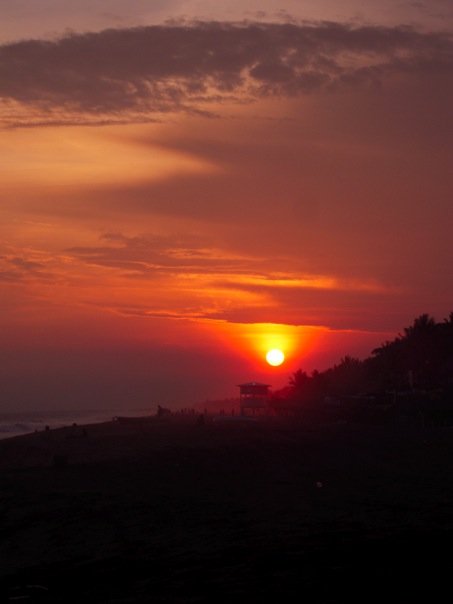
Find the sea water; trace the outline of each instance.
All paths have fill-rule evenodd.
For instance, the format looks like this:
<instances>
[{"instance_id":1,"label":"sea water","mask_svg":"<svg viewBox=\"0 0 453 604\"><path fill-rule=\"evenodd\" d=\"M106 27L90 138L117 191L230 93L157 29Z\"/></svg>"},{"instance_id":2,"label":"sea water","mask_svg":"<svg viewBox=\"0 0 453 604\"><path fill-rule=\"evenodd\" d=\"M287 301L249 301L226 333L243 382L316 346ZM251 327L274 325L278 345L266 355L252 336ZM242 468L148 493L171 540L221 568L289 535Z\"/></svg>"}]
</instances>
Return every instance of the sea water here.
<instances>
[{"instance_id":1,"label":"sea water","mask_svg":"<svg viewBox=\"0 0 453 604\"><path fill-rule=\"evenodd\" d=\"M131 410L59 410L10 412L0 413L0 439L21 435L44 430L48 425L50 429L74 425L74 423L81 425L106 422L111 421L113 417L118 415L137 416L145 416L154 414L149 409Z\"/></svg>"}]
</instances>

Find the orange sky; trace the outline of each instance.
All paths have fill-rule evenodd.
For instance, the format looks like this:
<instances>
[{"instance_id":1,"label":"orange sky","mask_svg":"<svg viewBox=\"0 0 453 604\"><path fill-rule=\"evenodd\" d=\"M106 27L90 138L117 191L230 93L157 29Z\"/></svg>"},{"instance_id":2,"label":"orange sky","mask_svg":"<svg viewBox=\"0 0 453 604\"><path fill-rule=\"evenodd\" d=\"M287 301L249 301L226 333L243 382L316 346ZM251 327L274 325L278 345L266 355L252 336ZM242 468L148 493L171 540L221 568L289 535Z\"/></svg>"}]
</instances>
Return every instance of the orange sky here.
<instances>
[{"instance_id":1,"label":"orange sky","mask_svg":"<svg viewBox=\"0 0 453 604\"><path fill-rule=\"evenodd\" d=\"M327 367L348 353L362 357L425 311L442 320L452 309L453 287L451 260L452 124L451 120L453 45L450 34L356 23L353 27L339 23L235 25L212 23L138 29L121 26L114 31L75 36L52 42L5 43L0 49L0 120L3 130L0 140L0 280L1 378L4 385L4 408L152 406L160 402L179 404L235 394L235 384L256 378L283 387L292 371ZM264 354L270 346L284 349L288 361L278 369L265 365ZM30 16L30 33L37 24Z\"/></svg>"}]
</instances>

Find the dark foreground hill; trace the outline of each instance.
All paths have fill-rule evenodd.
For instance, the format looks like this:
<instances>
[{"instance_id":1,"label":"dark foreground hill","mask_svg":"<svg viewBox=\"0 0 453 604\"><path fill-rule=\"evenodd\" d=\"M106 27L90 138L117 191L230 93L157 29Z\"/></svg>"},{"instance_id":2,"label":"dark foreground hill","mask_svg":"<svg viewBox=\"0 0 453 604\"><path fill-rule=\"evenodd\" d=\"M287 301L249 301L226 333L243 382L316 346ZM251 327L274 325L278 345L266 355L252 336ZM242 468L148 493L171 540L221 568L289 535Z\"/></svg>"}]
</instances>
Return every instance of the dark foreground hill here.
<instances>
[{"instance_id":1,"label":"dark foreground hill","mask_svg":"<svg viewBox=\"0 0 453 604\"><path fill-rule=\"evenodd\" d=\"M297 423L290 419L198 425L195 418L167 418L140 424L121 425L117 423L52 431L0 442L1 570L0 595L2 601L47 602L245 602L250 603L266 601L320 603L441 601L442 590L449 591L453 559L450 552L453 535L453 432L451 428L424 429L340 424L332 425Z\"/></svg>"}]
</instances>

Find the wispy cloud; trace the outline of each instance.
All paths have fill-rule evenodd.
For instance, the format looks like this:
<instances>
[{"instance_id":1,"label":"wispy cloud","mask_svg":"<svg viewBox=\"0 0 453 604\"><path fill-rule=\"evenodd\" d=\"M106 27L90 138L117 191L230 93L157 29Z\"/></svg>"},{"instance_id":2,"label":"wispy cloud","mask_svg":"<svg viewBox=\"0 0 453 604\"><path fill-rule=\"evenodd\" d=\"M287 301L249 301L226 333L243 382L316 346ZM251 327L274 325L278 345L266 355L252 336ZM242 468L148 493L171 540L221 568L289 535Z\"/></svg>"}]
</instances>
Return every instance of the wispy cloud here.
<instances>
[{"instance_id":1,"label":"wispy cloud","mask_svg":"<svg viewBox=\"0 0 453 604\"><path fill-rule=\"evenodd\" d=\"M195 280L201 283L208 282L217 287L245 290L269 292L273 290L336 290L361 291L371 293L386 293L390 290L383 284L373 280L343 279L336 276L302 274L296 269L284 272L272 270L267 260L249 255L235 254L215 246L207 237L198 239L194 236L174 235L153 235L129 237L119 232L101 235L100 245L95 247L81 246L67 249L65 253L84 263L117 269L123 276L149 278L153 273L177 276L185 281ZM280 262L290 266L296 264L298 260L281 257Z\"/></svg>"},{"instance_id":2,"label":"wispy cloud","mask_svg":"<svg viewBox=\"0 0 453 604\"><path fill-rule=\"evenodd\" d=\"M338 300L354 297L358 300L396 293L384 284L369 280L343 279L327 275L313 275L301 273L296 266L284 273L272 270L262 258L235 255L211 245L207 239L197 243L196 238L148 236L128 237L120 233L111 233L103 236L98 247L74 247L66 251L73 264L87 264L102 271L109 271L115 280L110 283L119 291L130 286L130 279L135 281L135 297L141 301L133 305L116 294L114 304L110 296L104 296L100 303L113 312L128 316L157 317L196 320L221 320L229 322L255 322L279 315L277 321L298 324L306 318L301 308L331 305L331 296ZM289 265L298 263L287 259Z\"/></svg>"},{"instance_id":3,"label":"wispy cloud","mask_svg":"<svg viewBox=\"0 0 453 604\"><path fill-rule=\"evenodd\" d=\"M46 265L41 261L36 259L37 254L32 252L26 256L18 256L13 253L0 255L0 281L15 282L22 282L32 280L47 280L52 279L53 275ZM42 254L37 255L42 257Z\"/></svg>"},{"instance_id":4,"label":"wispy cloud","mask_svg":"<svg viewBox=\"0 0 453 604\"><path fill-rule=\"evenodd\" d=\"M2 103L1 120L5 126L38 123L86 123L149 119L154 115L172 111L209 112L224 101L249 100L272 95L294 95L325 89L380 82L389 74L431 72L451 73L453 65L453 41L450 35L439 33L422 33L407 28L357 27L334 23L323 23L315 25L248 23L242 24L207 22L176 26L169 25L107 30L97 33L71 35L56 41L29 40L0 47L0 98Z\"/></svg>"},{"instance_id":5,"label":"wispy cloud","mask_svg":"<svg viewBox=\"0 0 453 604\"><path fill-rule=\"evenodd\" d=\"M96 247L77 247L69 248L66 252L84 262L94 265L112 267L123 271L124 276L135 277L149 277L152 273L173 274L220 274L245 271L252 263L256 266L264 262L260 260L253 260L245 256L239 256L211 246L207 239L178 235L154 235L129 237L119 233L107 233L101 237L100 245Z\"/></svg>"}]
</instances>

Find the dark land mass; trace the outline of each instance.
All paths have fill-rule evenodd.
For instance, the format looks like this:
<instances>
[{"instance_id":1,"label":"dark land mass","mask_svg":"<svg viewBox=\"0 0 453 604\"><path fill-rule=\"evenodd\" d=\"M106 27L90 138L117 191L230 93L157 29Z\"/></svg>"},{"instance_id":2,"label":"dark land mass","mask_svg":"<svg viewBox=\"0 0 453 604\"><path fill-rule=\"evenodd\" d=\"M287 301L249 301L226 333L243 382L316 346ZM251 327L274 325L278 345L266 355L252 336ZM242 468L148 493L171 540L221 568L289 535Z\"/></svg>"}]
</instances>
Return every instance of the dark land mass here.
<instances>
[{"instance_id":1,"label":"dark land mass","mask_svg":"<svg viewBox=\"0 0 453 604\"><path fill-rule=\"evenodd\" d=\"M196 417L171 417L127 424L112 423L47 431L0 442L1 583L0 600L7 602L158 602L300 602L315 603L444 601L451 590L453 522L453 429L330 423L287 418L266 419L256 422L199 423Z\"/></svg>"}]
</instances>

